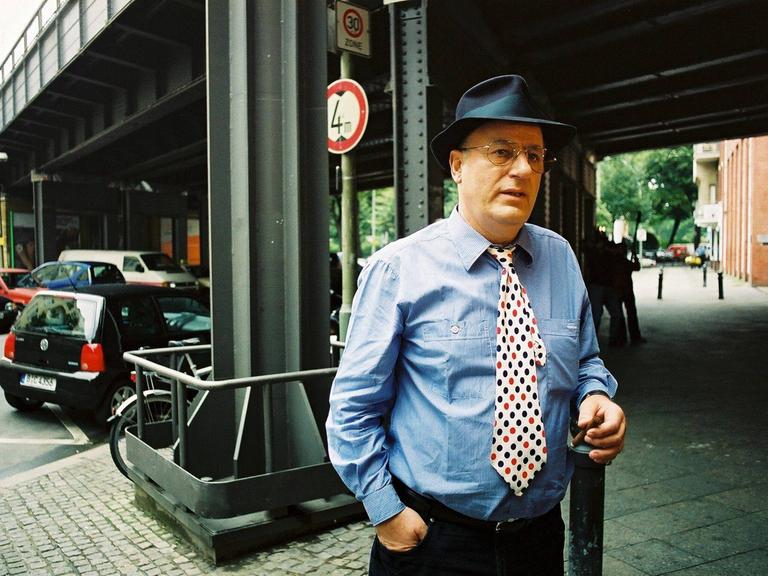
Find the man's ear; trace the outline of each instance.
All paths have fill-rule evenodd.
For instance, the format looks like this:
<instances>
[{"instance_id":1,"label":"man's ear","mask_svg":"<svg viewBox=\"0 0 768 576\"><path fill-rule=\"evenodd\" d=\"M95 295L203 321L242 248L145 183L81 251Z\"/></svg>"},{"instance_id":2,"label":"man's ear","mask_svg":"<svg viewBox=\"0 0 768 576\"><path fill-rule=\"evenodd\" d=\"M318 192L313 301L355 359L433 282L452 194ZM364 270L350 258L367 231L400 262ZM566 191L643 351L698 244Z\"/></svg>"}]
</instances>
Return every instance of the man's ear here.
<instances>
[{"instance_id":1,"label":"man's ear","mask_svg":"<svg viewBox=\"0 0 768 576\"><path fill-rule=\"evenodd\" d=\"M451 150L449 157L449 163L452 179L457 183L461 183L461 169L463 161L463 153L459 150Z\"/></svg>"}]
</instances>

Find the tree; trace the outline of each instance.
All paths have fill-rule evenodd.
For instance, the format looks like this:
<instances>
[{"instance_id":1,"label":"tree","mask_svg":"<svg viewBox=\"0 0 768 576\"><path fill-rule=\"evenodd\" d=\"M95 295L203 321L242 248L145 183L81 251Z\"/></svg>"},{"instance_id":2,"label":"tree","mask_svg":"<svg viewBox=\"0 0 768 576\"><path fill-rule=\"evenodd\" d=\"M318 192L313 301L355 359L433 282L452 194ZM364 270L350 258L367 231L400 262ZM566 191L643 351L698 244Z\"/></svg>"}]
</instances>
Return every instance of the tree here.
<instances>
[{"instance_id":1,"label":"tree","mask_svg":"<svg viewBox=\"0 0 768 576\"><path fill-rule=\"evenodd\" d=\"M597 212L597 224L610 228L614 220L623 217L628 221L634 222L639 211L648 230L656 232L657 236L668 234L669 240L667 245L673 243L680 232L688 233L692 228L689 224L691 220L697 191L692 179L692 147L684 146L675 148L653 150L607 157L598 164L598 182L600 201Z\"/></svg>"},{"instance_id":2,"label":"tree","mask_svg":"<svg viewBox=\"0 0 768 576\"><path fill-rule=\"evenodd\" d=\"M692 178L693 150L691 146L680 147L655 150L649 152L645 162L645 167L650 189L653 191L655 213L673 220L673 224L667 245L673 244L680 228L681 223L692 216L697 195L697 188Z\"/></svg>"},{"instance_id":3,"label":"tree","mask_svg":"<svg viewBox=\"0 0 768 576\"><path fill-rule=\"evenodd\" d=\"M623 217L629 221L634 221L638 211L646 215L650 213L651 203L645 167L645 158L648 153L641 153L625 154L606 158L598 165L598 180L601 193L600 197L603 205L610 217L610 222L600 224L611 226L613 221Z\"/></svg>"}]
</instances>

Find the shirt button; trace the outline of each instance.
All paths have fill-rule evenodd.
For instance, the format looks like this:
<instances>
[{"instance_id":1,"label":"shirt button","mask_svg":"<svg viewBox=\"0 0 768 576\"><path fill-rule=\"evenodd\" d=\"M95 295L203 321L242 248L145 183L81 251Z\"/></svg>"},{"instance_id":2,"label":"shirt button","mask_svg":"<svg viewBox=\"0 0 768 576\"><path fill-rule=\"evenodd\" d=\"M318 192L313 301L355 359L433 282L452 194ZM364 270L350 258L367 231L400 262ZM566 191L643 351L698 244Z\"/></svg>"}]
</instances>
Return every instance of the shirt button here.
<instances>
[{"instance_id":1,"label":"shirt button","mask_svg":"<svg viewBox=\"0 0 768 576\"><path fill-rule=\"evenodd\" d=\"M458 334L460 330L460 328L457 324L453 324L450 329L453 334Z\"/></svg>"}]
</instances>

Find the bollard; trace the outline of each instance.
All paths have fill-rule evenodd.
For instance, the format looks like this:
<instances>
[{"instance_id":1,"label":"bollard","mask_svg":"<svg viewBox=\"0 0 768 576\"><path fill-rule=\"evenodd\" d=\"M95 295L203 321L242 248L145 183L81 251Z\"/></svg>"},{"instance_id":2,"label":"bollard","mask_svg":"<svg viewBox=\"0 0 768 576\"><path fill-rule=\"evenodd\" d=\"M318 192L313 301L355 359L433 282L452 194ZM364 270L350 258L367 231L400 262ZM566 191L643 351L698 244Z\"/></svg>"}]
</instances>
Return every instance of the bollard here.
<instances>
[{"instance_id":1,"label":"bollard","mask_svg":"<svg viewBox=\"0 0 768 576\"><path fill-rule=\"evenodd\" d=\"M657 299L662 299L663 276L663 266L659 271L658 286L658 290Z\"/></svg>"},{"instance_id":2,"label":"bollard","mask_svg":"<svg viewBox=\"0 0 768 576\"><path fill-rule=\"evenodd\" d=\"M723 273L722 271L718 271L718 292L719 294L718 299L724 299L723 284Z\"/></svg>"},{"instance_id":3,"label":"bollard","mask_svg":"<svg viewBox=\"0 0 768 576\"><path fill-rule=\"evenodd\" d=\"M604 501L605 479L605 465L596 463L589 458L588 454L593 447L583 443L575 447L569 446L575 465L573 477L570 486L570 507L568 553L569 565L568 576L602 576Z\"/></svg>"},{"instance_id":4,"label":"bollard","mask_svg":"<svg viewBox=\"0 0 768 576\"><path fill-rule=\"evenodd\" d=\"M707 267L706 263L702 266L703 274L703 287L706 288L707 284Z\"/></svg>"}]
</instances>

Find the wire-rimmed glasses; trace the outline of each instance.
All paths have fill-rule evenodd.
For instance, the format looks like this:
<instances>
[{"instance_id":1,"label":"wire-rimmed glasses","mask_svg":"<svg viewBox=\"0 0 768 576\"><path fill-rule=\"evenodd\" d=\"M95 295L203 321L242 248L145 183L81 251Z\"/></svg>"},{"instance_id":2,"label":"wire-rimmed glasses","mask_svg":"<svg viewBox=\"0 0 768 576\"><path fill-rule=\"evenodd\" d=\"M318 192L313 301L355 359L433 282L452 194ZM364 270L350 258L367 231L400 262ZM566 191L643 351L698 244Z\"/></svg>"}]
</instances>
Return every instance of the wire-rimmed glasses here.
<instances>
[{"instance_id":1,"label":"wire-rimmed glasses","mask_svg":"<svg viewBox=\"0 0 768 576\"><path fill-rule=\"evenodd\" d=\"M525 152L524 157L534 173L541 174L550 169L552 165L556 162L556 158L546 156L547 149L541 146L536 145L522 146L516 142L504 140L497 140L485 145L459 148L459 150L465 151L477 149L483 149L487 159L493 164L497 166L503 166L515 161L521 153Z\"/></svg>"}]
</instances>

